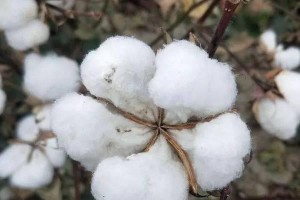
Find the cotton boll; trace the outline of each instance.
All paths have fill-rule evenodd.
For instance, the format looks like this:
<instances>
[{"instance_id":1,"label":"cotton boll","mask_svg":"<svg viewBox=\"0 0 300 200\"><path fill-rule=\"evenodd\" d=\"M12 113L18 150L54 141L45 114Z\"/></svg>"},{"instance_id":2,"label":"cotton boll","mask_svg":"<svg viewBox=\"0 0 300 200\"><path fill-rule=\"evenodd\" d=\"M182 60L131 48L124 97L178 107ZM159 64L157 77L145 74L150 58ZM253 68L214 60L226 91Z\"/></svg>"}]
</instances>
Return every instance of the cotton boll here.
<instances>
[{"instance_id":1,"label":"cotton boll","mask_svg":"<svg viewBox=\"0 0 300 200\"><path fill-rule=\"evenodd\" d=\"M290 47L284 50L280 49L275 53L274 60L275 66L279 67L279 68L291 70L297 68L300 64L300 49L296 47Z\"/></svg>"},{"instance_id":2,"label":"cotton boll","mask_svg":"<svg viewBox=\"0 0 300 200\"><path fill-rule=\"evenodd\" d=\"M39 133L39 129L36 123L34 115L28 115L21 119L21 120L17 125L16 133L18 138L21 140L29 142L33 142L36 138L37 139Z\"/></svg>"},{"instance_id":3,"label":"cotton boll","mask_svg":"<svg viewBox=\"0 0 300 200\"><path fill-rule=\"evenodd\" d=\"M48 159L49 159L50 163L55 167L61 167L65 164L66 156L65 152L58 146L58 143L56 138L51 138L46 141L46 144L44 148L46 154Z\"/></svg>"},{"instance_id":4,"label":"cotton boll","mask_svg":"<svg viewBox=\"0 0 300 200\"><path fill-rule=\"evenodd\" d=\"M98 49L89 53L85 58L81 66L81 75L84 84L93 95L109 99L117 106L122 108L128 111L129 110L135 109L135 107L143 107L143 103L147 103L151 102L147 88L147 84L152 77L155 71L154 63L155 55L151 48L144 43L134 38L122 36L116 36L108 39L100 45Z\"/></svg>"},{"instance_id":5,"label":"cotton boll","mask_svg":"<svg viewBox=\"0 0 300 200\"><path fill-rule=\"evenodd\" d=\"M116 200L120 199L127 200L135 199L152 200L162 200L167 199L182 200L186 200L188 195L188 187L187 178L183 169L181 163L170 160L166 161L160 160L159 155L149 155L149 153L136 154L125 159L118 157L109 158L100 163L94 175L92 182L92 193L97 200L105 199L108 200Z\"/></svg>"},{"instance_id":6,"label":"cotton boll","mask_svg":"<svg viewBox=\"0 0 300 200\"><path fill-rule=\"evenodd\" d=\"M28 158L29 155L32 148L29 145L25 144L12 144L0 154L0 176L1 178L5 178L11 175L20 168L23 164L27 162Z\"/></svg>"},{"instance_id":7,"label":"cotton boll","mask_svg":"<svg viewBox=\"0 0 300 200\"><path fill-rule=\"evenodd\" d=\"M149 88L150 94L157 106L179 112L194 113L203 116L213 115L230 109L235 100L237 92L235 80L230 68L227 64L220 63L216 60L208 58L208 54L203 50L192 43L187 41L182 40L173 42L157 53L156 60L157 69L153 79L149 82Z\"/></svg>"},{"instance_id":8,"label":"cotton boll","mask_svg":"<svg viewBox=\"0 0 300 200\"><path fill-rule=\"evenodd\" d=\"M109 156L118 155L129 155L136 151L144 149L147 140L151 135L147 129L139 128L134 124L122 117L111 113L106 109L104 105L89 97L81 95L75 93L71 93L60 99L55 103L52 112L52 127L58 138L59 143L73 159L79 161L89 170L93 171L101 160Z\"/></svg>"},{"instance_id":9,"label":"cotton boll","mask_svg":"<svg viewBox=\"0 0 300 200\"><path fill-rule=\"evenodd\" d=\"M15 29L6 30L5 33L6 38L9 45L13 48L17 50L23 51L42 44L46 42L49 38L50 32L48 25L37 19L36 19L22 26Z\"/></svg>"},{"instance_id":10,"label":"cotton boll","mask_svg":"<svg viewBox=\"0 0 300 200\"><path fill-rule=\"evenodd\" d=\"M6 94L1 88L0 90L0 114L2 114L5 108L6 100L7 99Z\"/></svg>"},{"instance_id":11,"label":"cotton boll","mask_svg":"<svg viewBox=\"0 0 300 200\"><path fill-rule=\"evenodd\" d=\"M243 169L243 157L250 152L251 146L251 142L250 133L245 123L240 118L238 114L228 113L222 115L211 121L202 124L198 124L195 131L197 132L194 142L193 141L194 147L192 157L193 164L196 174L198 182L203 190L212 190L219 189L226 186L228 184L233 180L239 177Z\"/></svg>"},{"instance_id":12,"label":"cotton boll","mask_svg":"<svg viewBox=\"0 0 300 200\"><path fill-rule=\"evenodd\" d=\"M58 56L54 54L49 54L42 57L36 54L29 54L25 59L25 63L24 86L25 90L32 95L44 101L50 101L58 98L68 93L79 90L80 85L80 79L78 66L76 62L70 59L63 56Z\"/></svg>"},{"instance_id":13,"label":"cotton boll","mask_svg":"<svg viewBox=\"0 0 300 200\"><path fill-rule=\"evenodd\" d=\"M34 150L30 161L24 165L11 176L10 181L12 185L18 187L18 188L29 189L36 189L47 185L51 183L53 176L54 172L53 168L44 153L43 153L39 150Z\"/></svg>"},{"instance_id":14,"label":"cotton boll","mask_svg":"<svg viewBox=\"0 0 300 200\"><path fill-rule=\"evenodd\" d=\"M254 108L255 116L257 120L263 129L269 133L281 139L286 140L292 138L296 133L297 127L299 123L299 117L297 113L294 108L289 105L285 100L281 99L277 99L273 100L265 98L258 101L254 104Z\"/></svg>"},{"instance_id":15,"label":"cotton boll","mask_svg":"<svg viewBox=\"0 0 300 200\"><path fill-rule=\"evenodd\" d=\"M35 0L1 0L0 5L0 29L10 29L17 28L27 23L33 19L37 16L38 8L38 7Z\"/></svg>"},{"instance_id":16,"label":"cotton boll","mask_svg":"<svg viewBox=\"0 0 300 200\"><path fill-rule=\"evenodd\" d=\"M276 33L272 30L269 30L265 31L265 32L261 34L260 39L261 44L265 47L268 52L272 52L275 51L277 45L276 40Z\"/></svg>"},{"instance_id":17,"label":"cotton boll","mask_svg":"<svg viewBox=\"0 0 300 200\"><path fill-rule=\"evenodd\" d=\"M35 112L35 116L37 124L40 130L46 131L50 131L51 129L51 114L52 104L48 104L40 107L36 107L34 111Z\"/></svg>"},{"instance_id":18,"label":"cotton boll","mask_svg":"<svg viewBox=\"0 0 300 200\"><path fill-rule=\"evenodd\" d=\"M299 95L300 87L300 74L296 72L288 71L282 71L282 72L278 74L275 78L275 80L276 84L279 89L279 90L283 95L287 101L289 103L296 109L299 114L300 112L300 93Z\"/></svg>"}]
</instances>

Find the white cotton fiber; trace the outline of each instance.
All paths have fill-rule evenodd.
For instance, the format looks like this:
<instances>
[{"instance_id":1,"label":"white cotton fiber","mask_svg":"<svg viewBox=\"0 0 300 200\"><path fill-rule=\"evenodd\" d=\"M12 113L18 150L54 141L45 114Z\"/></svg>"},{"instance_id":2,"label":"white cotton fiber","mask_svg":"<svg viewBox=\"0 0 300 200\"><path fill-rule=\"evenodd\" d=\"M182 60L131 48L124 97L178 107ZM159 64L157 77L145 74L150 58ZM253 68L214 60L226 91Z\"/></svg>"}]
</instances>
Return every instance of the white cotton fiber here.
<instances>
[{"instance_id":1,"label":"white cotton fiber","mask_svg":"<svg viewBox=\"0 0 300 200\"><path fill-rule=\"evenodd\" d=\"M251 143L250 132L244 122L240 119L239 115L232 113L224 114L209 122L198 124L195 131L197 132L194 142L194 148L192 160L197 176L197 180L202 189L207 190L214 190L223 188L233 180L239 177L243 169L243 157L249 153L251 148Z\"/></svg>"},{"instance_id":2,"label":"white cotton fiber","mask_svg":"<svg viewBox=\"0 0 300 200\"><path fill-rule=\"evenodd\" d=\"M268 99L267 97L256 102L254 106L255 117L263 129L269 133L281 139L286 140L292 138L296 133L297 127L299 123L299 117L295 109L291 106L284 100L279 98L274 100Z\"/></svg>"},{"instance_id":3,"label":"white cotton fiber","mask_svg":"<svg viewBox=\"0 0 300 200\"><path fill-rule=\"evenodd\" d=\"M93 177L92 184L92 193L97 200L117 200L121 199L126 200L138 199L149 200L164 200L168 199L177 200L187 200L188 194L188 188L187 177L181 163L176 161L168 160L161 160L160 155L149 155L149 153L140 153L142 154L133 155L125 159L118 157L109 158L100 163Z\"/></svg>"},{"instance_id":4,"label":"white cotton fiber","mask_svg":"<svg viewBox=\"0 0 300 200\"><path fill-rule=\"evenodd\" d=\"M227 110L231 108L236 98L237 90L234 76L230 68L227 64L218 62L217 60L208 58L208 54L191 42L182 40L173 42L157 53L156 60L156 65L157 69L153 79L149 82L149 88L150 94L156 105L173 111L178 110L181 112L185 110L195 112L200 115L213 115Z\"/></svg>"},{"instance_id":5,"label":"white cotton fiber","mask_svg":"<svg viewBox=\"0 0 300 200\"><path fill-rule=\"evenodd\" d=\"M0 154L0 176L1 178L5 178L11 175L16 171L24 164L27 162L29 154L32 148L29 145L25 144L12 144Z\"/></svg>"},{"instance_id":6,"label":"white cotton fiber","mask_svg":"<svg viewBox=\"0 0 300 200\"><path fill-rule=\"evenodd\" d=\"M37 19L35 19L24 25L15 29L6 30L5 33L6 38L9 45L13 48L17 50L23 51L39 45L43 44L48 40L50 33L50 31L48 25Z\"/></svg>"},{"instance_id":7,"label":"white cotton fiber","mask_svg":"<svg viewBox=\"0 0 300 200\"><path fill-rule=\"evenodd\" d=\"M49 159L50 163L55 167L62 167L64 164L66 159L66 155L63 149L59 147L58 143L57 138L51 138L45 141L45 145L44 149L48 159Z\"/></svg>"},{"instance_id":8,"label":"white cotton fiber","mask_svg":"<svg viewBox=\"0 0 300 200\"><path fill-rule=\"evenodd\" d=\"M268 30L264 32L263 32L260 37L260 41L263 46L265 47L268 52L272 52L275 51L277 45L276 38L276 33L272 30Z\"/></svg>"},{"instance_id":9,"label":"white cotton fiber","mask_svg":"<svg viewBox=\"0 0 300 200\"><path fill-rule=\"evenodd\" d=\"M90 97L83 96L75 93L71 93L60 99L55 103L52 112L52 127L55 134L57 135L59 143L73 159L79 161L89 170L93 171L101 160L108 156L119 155L129 155L138 150L142 150L144 144L151 135L147 134L147 130L139 128L124 118L113 114L105 108L105 106Z\"/></svg>"},{"instance_id":10,"label":"white cotton fiber","mask_svg":"<svg viewBox=\"0 0 300 200\"><path fill-rule=\"evenodd\" d=\"M131 37L120 36L116 36L108 39L102 43L98 49L89 53L85 58L81 65L81 75L84 84L91 93L96 96L110 99L116 106L126 109L126 105L129 104L135 105L141 102L150 102L147 86L155 71L154 63L155 55L151 48L143 42Z\"/></svg>"},{"instance_id":11,"label":"white cotton fiber","mask_svg":"<svg viewBox=\"0 0 300 200\"><path fill-rule=\"evenodd\" d=\"M274 58L274 62L275 66L280 68L285 69L291 70L296 68L299 67L300 63L300 49L296 47L290 47L284 50L283 49L279 47L275 54Z\"/></svg>"},{"instance_id":12,"label":"white cotton fiber","mask_svg":"<svg viewBox=\"0 0 300 200\"><path fill-rule=\"evenodd\" d=\"M289 103L296 109L299 114L300 114L300 75L298 72L286 71L282 71L275 77L275 81L277 86L279 90L286 100Z\"/></svg>"},{"instance_id":13,"label":"white cotton fiber","mask_svg":"<svg viewBox=\"0 0 300 200\"><path fill-rule=\"evenodd\" d=\"M40 107L38 107L34 110L35 114L35 118L38 126L40 130L46 131L50 131L51 129L51 116L52 104L47 104Z\"/></svg>"},{"instance_id":14,"label":"white cotton fiber","mask_svg":"<svg viewBox=\"0 0 300 200\"><path fill-rule=\"evenodd\" d=\"M44 153L43 153L39 150L34 150L34 151L31 158L29 162L24 165L13 174L10 179L11 184L19 188L28 189L35 189L48 185L52 180L54 172L53 168Z\"/></svg>"},{"instance_id":15,"label":"white cotton fiber","mask_svg":"<svg viewBox=\"0 0 300 200\"><path fill-rule=\"evenodd\" d=\"M0 3L0 29L8 29L17 28L27 23L33 19L37 16L38 7L36 1L34 0L1 0Z\"/></svg>"},{"instance_id":16,"label":"white cotton fiber","mask_svg":"<svg viewBox=\"0 0 300 200\"><path fill-rule=\"evenodd\" d=\"M2 114L5 108L6 101L7 97L5 92L1 89L0 90L0 116Z\"/></svg>"},{"instance_id":17,"label":"white cotton fiber","mask_svg":"<svg viewBox=\"0 0 300 200\"><path fill-rule=\"evenodd\" d=\"M80 79L78 66L76 62L66 57L62 56L58 56L54 54L49 54L45 56L40 56L36 54L30 54L26 56L25 61L24 87L27 92L43 101L49 101L54 100L70 92L77 91L80 86Z\"/></svg>"},{"instance_id":18,"label":"white cotton fiber","mask_svg":"<svg viewBox=\"0 0 300 200\"><path fill-rule=\"evenodd\" d=\"M24 117L18 122L16 132L18 138L23 141L32 142L36 139L37 139L39 133L39 129L36 123L34 115L31 115L31 114Z\"/></svg>"}]
</instances>

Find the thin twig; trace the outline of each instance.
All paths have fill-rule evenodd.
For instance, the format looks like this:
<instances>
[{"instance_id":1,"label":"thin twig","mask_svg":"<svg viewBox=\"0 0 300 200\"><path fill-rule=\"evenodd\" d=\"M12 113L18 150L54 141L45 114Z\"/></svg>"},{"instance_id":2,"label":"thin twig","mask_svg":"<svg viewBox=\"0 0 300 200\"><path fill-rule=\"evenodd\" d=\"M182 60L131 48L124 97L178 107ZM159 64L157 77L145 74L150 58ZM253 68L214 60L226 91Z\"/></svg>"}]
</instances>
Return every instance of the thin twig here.
<instances>
[{"instance_id":1,"label":"thin twig","mask_svg":"<svg viewBox=\"0 0 300 200\"><path fill-rule=\"evenodd\" d=\"M197 194L198 192L198 187L194 170L188 155L181 147L173 137L165 130L161 128L160 129L161 132L168 142L174 149L177 153L183 164L183 165L186 170L188 177L190 188L192 193Z\"/></svg>"},{"instance_id":2,"label":"thin twig","mask_svg":"<svg viewBox=\"0 0 300 200\"><path fill-rule=\"evenodd\" d=\"M148 152L155 143L157 140L160 134L160 130L158 129L156 129L155 133L150 140L146 146L143 152Z\"/></svg>"},{"instance_id":3,"label":"thin twig","mask_svg":"<svg viewBox=\"0 0 300 200\"><path fill-rule=\"evenodd\" d=\"M233 14L236 9L240 3L242 1L238 0L226 0L225 3L225 4L222 17L218 25L213 37L211 41L208 49L208 53L210 58L214 56L216 50L220 42L227 27L233 16Z\"/></svg>"}]
</instances>

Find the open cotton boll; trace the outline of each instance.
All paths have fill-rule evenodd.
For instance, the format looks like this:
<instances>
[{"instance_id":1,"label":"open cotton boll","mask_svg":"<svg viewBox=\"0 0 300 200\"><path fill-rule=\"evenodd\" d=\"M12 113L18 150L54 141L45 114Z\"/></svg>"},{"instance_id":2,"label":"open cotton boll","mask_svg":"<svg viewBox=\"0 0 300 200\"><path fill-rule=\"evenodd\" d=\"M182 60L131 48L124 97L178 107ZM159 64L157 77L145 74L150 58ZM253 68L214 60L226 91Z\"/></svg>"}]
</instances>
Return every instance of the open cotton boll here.
<instances>
[{"instance_id":1,"label":"open cotton boll","mask_svg":"<svg viewBox=\"0 0 300 200\"><path fill-rule=\"evenodd\" d=\"M32 148L29 145L25 144L12 144L0 154L0 176L1 178L5 178L11 175L20 168L23 164L27 162L30 152Z\"/></svg>"},{"instance_id":2,"label":"open cotton boll","mask_svg":"<svg viewBox=\"0 0 300 200\"><path fill-rule=\"evenodd\" d=\"M45 144L46 142L44 149L48 159L49 159L50 163L55 167L61 167L64 165L66 158L66 154L63 149L58 146L58 143L57 138L52 138L45 141Z\"/></svg>"},{"instance_id":3,"label":"open cotton boll","mask_svg":"<svg viewBox=\"0 0 300 200\"><path fill-rule=\"evenodd\" d=\"M5 92L1 89L0 90L0 114L2 114L5 108L6 100L7 97Z\"/></svg>"},{"instance_id":4,"label":"open cotton boll","mask_svg":"<svg viewBox=\"0 0 300 200\"><path fill-rule=\"evenodd\" d=\"M21 119L21 120L17 125L16 133L18 138L21 140L29 142L33 142L36 138L37 139L39 133L39 129L36 123L34 115L28 115Z\"/></svg>"},{"instance_id":5,"label":"open cotton boll","mask_svg":"<svg viewBox=\"0 0 300 200\"><path fill-rule=\"evenodd\" d=\"M138 106L142 103L148 103L152 100L150 100L147 88L147 84L152 77L155 71L154 61L155 55L151 48L143 42L131 37L120 36L116 36L110 38L103 42L97 50L91 52L86 56L81 65L81 76L84 84L89 91L95 96L109 99L117 106L127 110L129 104Z\"/></svg>"},{"instance_id":6,"label":"open cotton boll","mask_svg":"<svg viewBox=\"0 0 300 200\"><path fill-rule=\"evenodd\" d=\"M269 133L281 139L286 140L292 138L296 133L297 127L299 123L299 117L297 113L294 108L289 105L285 100L281 99L277 99L273 100L266 98L257 101L254 105L254 110L255 116L257 120L263 129Z\"/></svg>"},{"instance_id":7,"label":"open cotton boll","mask_svg":"<svg viewBox=\"0 0 300 200\"><path fill-rule=\"evenodd\" d=\"M167 199L178 200L187 200L188 194L188 187L187 178L183 169L181 163L170 160L168 161L164 161L160 160L159 156L148 155L148 153L141 153L136 155L133 155L125 159L118 157L109 158L100 163L93 177L92 184L92 193L97 200L117 200L121 199L126 200L138 199L149 200L163 200Z\"/></svg>"},{"instance_id":8,"label":"open cotton boll","mask_svg":"<svg viewBox=\"0 0 300 200\"><path fill-rule=\"evenodd\" d=\"M239 115L232 113L228 113L222 115L211 121L202 124L198 124L195 131L197 132L195 139L193 143L194 145L192 157L193 166L194 166L198 182L203 190L212 190L224 187L233 180L239 177L243 169L243 157L250 152L251 146L251 142L250 133L245 123L240 119Z\"/></svg>"},{"instance_id":9,"label":"open cotton boll","mask_svg":"<svg viewBox=\"0 0 300 200\"><path fill-rule=\"evenodd\" d=\"M43 153L39 150L34 150L34 151L31 158L29 162L24 165L13 174L10 179L11 184L19 188L30 189L35 189L48 185L52 180L54 172L53 168L44 153Z\"/></svg>"},{"instance_id":10,"label":"open cotton boll","mask_svg":"<svg viewBox=\"0 0 300 200\"><path fill-rule=\"evenodd\" d=\"M58 56L54 54L49 54L45 56L41 56L32 53L26 56L25 61L24 87L27 92L43 101L49 101L54 100L68 93L79 90L80 85L80 78L78 66L76 62L66 57L62 56Z\"/></svg>"},{"instance_id":11,"label":"open cotton boll","mask_svg":"<svg viewBox=\"0 0 300 200\"><path fill-rule=\"evenodd\" d=\"M33 19L37 16L38 8L37 4L35 0L1 0L0 3L0 29L10 29L17 28L27 23Z\"/></svg>"},{"instance_id":12,"label":"open cotton boll","mask_svg":"<svg viewBox=\"0 0 300 200\"><path fill-rule=\"evenodd\" d=\"M233 75L229 66L225 63L221 63L216 60L208 58L208 54L194 44L184 40L179 40L165 46L165 48L159 51L156 57L156 63L157 69L153 79L149 82L149 88L150 94L153 99L155 104L163 108L173 110L180 110L180 112L185 109L205 116L209 115L213 115L230 109L234 102L236 97L237 91L234 75Z\"/></svg>"},{"instance_id":13,"label":"open cotton boll","mask_svg":"<svg viewBox=\"0 0 300 200\"><path fill-rule=\"evenodd\" d=\"M48 104L40 107L36 107L34 111L35 115L36 122L40 130L46 131L50 131L51 129L51 114L52 104Z\"/></svg>"},{"instance_id":14,"label":"open cotton boll","mask_svg":"<svg viewBox=\"0 0 300 200\"><path fill-rule=\"evenodd\" d=\"M275 54L274 59L275 66L280 68L285 69L291 70L297 68L300 64L300 48L294 47L290 47L284 50L280 47L279 47Z\"/></svg>"},{"instance_id":15,"label":"open cotton boll","mask_svg":"<svg viewBox=\"0 0 300 200\"><path fill-rule=\"evenodd\" d=\"M17 50L23 51L42 44L46 42L49 38L50 32L48 25L37 19L35 19L24 25L15 29L6 30L5 33L6 38L9 45L13 48Z\"/></svg>"},{"instance_id":16,"label":"open cotton boll","mask_svg":"<svg viewBox=\"0 0 300 200\"><path fill-rule=\"evenodd\" d=\"M284 97L287 101L289 103L296 109L299 114L300 112L300 95L299 90L300 92L300 74L296 72L288 71L282 71L274 79L279 90Z\"/></svg>"},{"instance_id":17,"label":"open cotton boll","mask_svg":"<svg viewBox=\"0 0 300 200\"><path fill-rule=\"evenodd\" d=\"M275 51L277 45L276 38L276 33L272 30L268 30L264 32L263 32L260 37L260 41L263 46L265 47L268 52L272 52Z\"/></svg>"},{"instance_id":18,"label":"open cotton boll","mask_svg":"<svg viewBox=\"0 0 300 200\"><path fill-rule=\"evenodd\" d=\"M88 170L93 171L101 160L108 156L117 155L129 155L138 150L141 150L142 146L151 135L147 129L137 127L126 119L111 113L104 105L89 97L81 95L75 93L71 93L60 99L55 103L52 112L52 127L55 134L57 135L59 143L73 159L82 163Z\"/></svg>"}]
</instances>

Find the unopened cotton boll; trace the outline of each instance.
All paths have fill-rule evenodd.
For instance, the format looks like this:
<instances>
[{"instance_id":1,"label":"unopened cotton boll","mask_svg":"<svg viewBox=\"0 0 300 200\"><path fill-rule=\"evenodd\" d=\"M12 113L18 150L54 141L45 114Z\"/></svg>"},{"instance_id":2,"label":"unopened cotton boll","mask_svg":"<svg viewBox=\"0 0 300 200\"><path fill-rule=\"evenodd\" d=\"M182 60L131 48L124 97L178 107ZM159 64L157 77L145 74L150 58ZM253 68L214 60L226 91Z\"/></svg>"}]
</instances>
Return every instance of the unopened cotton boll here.
<instances>
[{"instance_id":1,"label":"unopened cotton boll","mask_svg":"<svg viewBox=\"0 0 300 200\"><path fill-rule=\"evenodd\" d=\"M24 165L13 174L10 179L11 184L19 188L30 189L35 189L48 185L52 180L54 172L52 165L50 163L44 153L37 149L32 154L32 156L29 162Z\"/></svg>"},{"instance_id":2,"label":"unopened cotton boll","mask_svg":"<svg viewBox=\"0 0 300 200\"><path fill-rule=\"evenodd\" d=\"M26 56L25 61L24 87L27 92L43 101L49 101L54 100L68 93L79 90L80 85L80 81L79 70L78 66L76 62L66 57L62 56L58 56L54 54L49 54L45 56L41 56L32 53Z\"/></svg>"},{"instance_id":3,"label":"unopened cotton boll","mask_svg":"<svg viewBox=\"0 0 300 200\"><path fill-rule=\"evenodd\" d=\"M66 159L66 155L63 149L58 146L58 143L57 138L51 138L45 141L45 144L46 142L44 149L48 159L49 159L50 163L55 167L62 167L64 164Z\"/></svg>"},{"instance_id":4,"label":"unopened cotton boll","mask_svg":"<svg viewBox=\"0 0 300 200\"><path fill-rule=\"evenodd\" d=\"M300 88L300 74L296 72L288 71L282 71L274 79L279 90L286 100L289 103L296 109L299 114L300 114L300 92L299 94Z\"/></svg>"},{"instance_id":5,"label":"unopened cotton boll","mask_svg":"<svg viewBox=\"0 0 300 200\"><path fill-rule=\"evenodd\" d=\"M149 88L150 94L153 99L155 104L163 108L175 111L183 112L184 110L189 111L205 116L212 115L226 111L231 108L236 98L237 90L234 76L230 68L227 64L218 62L217 60L209 58L207 53L192 43L184 40L180 40L167 45L157 53L155 64L156 63L157 69L153 79L149 82Z\"/></svg>"},{"instance_id":6,"label":"unopened cotton boll","mask_svg":"<svg viewBox=\"0 0 300 200\"><path fill-rule=\"evenodd\" d=\"M111 113L104 105L89 97L81 95L75 93L71 93L60 99L55 103L52 112L52 127L55 134L57 135L59 143L73 159L82 163L88 170L93 171L101 160L109 156L118 155L129 155L136 151L141 150L150 137L149 130L142 128L135 127L133 123L122 117Z\"/></svg>"},{"instance_id":7,"label":"unopened cotton boll","mask_svg":"<svg viewBox=\"0 0 300 200\"><path fill-rule=\"evenodd\" d=\"M220 116L213 120L196 126L196 136L194 142L193 156L192 159L195 170L197 176L197 180L203 190L213 190L223 188L233 180L239 177L243 169L243 157L249 153L251 148L251 143L250 132L244 122L240 119L239 115L232 113L228 113Z\"/></svg>"},{"instance_id":8,"label":"unopened cotton boll","mask_svg":"<svg viewBox=\"0 0 300 200\"><path fill-rule=\"evenodd\" d=\"M279 47L276 53L275 52L274 60L275 66L280 68L285 69L291 70L297 68L300 64L300 49L296 47L290 47L284 50Z\"/></svg>"},{"instance_id":9,"label":"unopened cotton boll","mask_svg":"<svg viewBox=\"0 0 300 200\"><path fill-rule=\"evenodd\" d=\"M281 139L286 140L292 138L296 133L297 127L299 123L299 117L297 113L294 108L289 105L285 100L279 98L274 100L267 98L265 98L258 101L254 104L254 110L255 116L257 120L263 129L269 133Z\"/></svg>"},{"instance_id":10,"label":"unopened cotton boll","mask_svg":"<svg viewBox=\"0 0 300 200\"><path fill-rule=\"evenodd\" d=\"M22 26L15 29L6 30L5 33L6 38L9 45L13 48L17 50L23 51L42 44L46 42L49 38L50 32L48 25L37 19L36 19Z\"/></svg>"},{"instance_id":11,"label":"unopened cotton boll","mask_svg":"<svg viewBox=\"0 0 300 200\"><path fill-rule=\"evenodd\" d=\"M143 42L131 37L120 36L116 36L108 39L102 43L98 49L89 53L85 58L81 66L81 76L84 84L89 91L94 95L98 97L108 98L117 106L127 110L129 105L137 105L143 103L148 103L151 101L148 94L147 85L155 71L154 63L155 55L151 48Z\"/></svg>"},{"instance_id":12,"label":"unopened cotton boll","mask_svg":"<svg viewBox=\"0 0 300 200\"><path fill-rule=\"evenodd\" d=\"M146 153L140 153L142 154L133 155L125 159L118 157L109 158L100 163L94 175L92 182L92 193L97 200L116 200L120 199L127 200L137 199L150 200L162 200L166 199L179 200L187 200L188 194L188 187L187 178L181 164L171 160L165 161L160 160L159 155L153 156Z\"/></svg>"},{"instance_id":13,"label":"unopened cotton boll","mask_svg":"<svg viewBox=\"0 0 300 200\"><path fill-rule=\"evenodd\" d=\"M21 120L17 125L16 133L18 138L23 141L32 142L36 139L37 139L39 133L39 129L36 123L34 115L28 115L21 119Z\"/></svg>"},{"instance_id":14,"label":"unopened cotton boll","mask_svg":"<svg viewBox=\"0 0 300 200\"><path fill-rule=\"evenodd\" d=\"M23 165L27 162L29 154L32 148L29 145L25 144L12 144L0 154L0 176L1 178L5 178L11 175L16 171Z\"/></svg>"},{"instance_id":15,"label":"unopened cotton boll","mask_svg":"<svg viewBox=\"0 0 300 200\"><path fill-rule=\"evenodd\" d=\"M276 38L276 33L272 30L268 30L264 32L263 32L260 37L260 41L263 46L265 47L268 52L272 52L275 51L277 45Z\"/></svg>"},{"instance_id":16,"label":"unopened cotton boll","mask_svg":"<svg viewBox=\"0 0 300 200\"><path fill-rule=\"evenodd\" d=\"M29 22L37 16L38 8L37 4L35 0L1 0L0 3L0 29L14 29L19 27Z\"/></svg>"}]
</instances>

